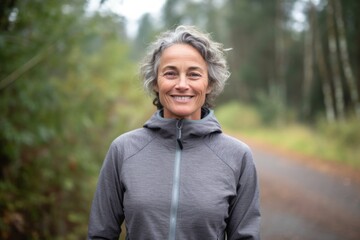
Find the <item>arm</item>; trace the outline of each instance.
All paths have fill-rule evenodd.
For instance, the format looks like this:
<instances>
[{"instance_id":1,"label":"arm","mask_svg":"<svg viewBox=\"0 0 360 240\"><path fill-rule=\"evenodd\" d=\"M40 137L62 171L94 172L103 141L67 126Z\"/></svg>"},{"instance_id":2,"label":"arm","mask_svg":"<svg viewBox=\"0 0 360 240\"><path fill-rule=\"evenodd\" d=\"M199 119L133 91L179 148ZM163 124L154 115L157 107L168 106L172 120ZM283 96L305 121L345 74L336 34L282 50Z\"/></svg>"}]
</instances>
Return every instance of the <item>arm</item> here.
<instances>
[{"instance_id":1,"label":"arm","mask_svg":"<svg viewBox=\"0 0 360 240\"><path fill-rule=\"evenodd\" d=\"M247 239L260 240L260 218L259 195L259 190L256 169L253 160L251 152L249 150L244 156L242 160L242 165L238 184L237 189L237 194L231 202L228 223L226 233L227 231L228 240L236 240Z\"/></svg>"},{"instance_id":2,"label":"arm","mask_svg":"<svg viewBox=\"0 0 360 240\"><path fill-rule=\"evenodd\" d=\"M123 206L122 201L123 197L120 179L120 166L119 154L115 145L116 144L112 144L107 154L100 173L96 190L91 209L88 231L88 239L118 239L121 232L121 225L124 219Z\"/></svg>"}]
</instances>

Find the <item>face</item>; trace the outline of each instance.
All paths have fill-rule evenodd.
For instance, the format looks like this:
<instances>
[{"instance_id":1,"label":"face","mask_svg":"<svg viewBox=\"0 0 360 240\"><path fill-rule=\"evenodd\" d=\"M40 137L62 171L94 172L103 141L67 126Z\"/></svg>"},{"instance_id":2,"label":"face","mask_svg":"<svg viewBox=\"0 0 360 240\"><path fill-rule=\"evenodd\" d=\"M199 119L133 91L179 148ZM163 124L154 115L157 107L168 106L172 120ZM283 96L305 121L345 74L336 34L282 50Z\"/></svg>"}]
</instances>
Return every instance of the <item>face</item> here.
<instances>
[{"instance_id":1,"label":"face","mask_svg":"<svg viewBox=\"0 0 360 240\"><path fill-rule=\"evenodd\" d=\"M201 118L201 108L205 101L206 94L210 93L210 88L208 85L208 78L207 65L205 61L197 50L191 46L186 44L176 44L169 47L164 50L160 59L160 63L158 68L157 83L154 89L159 95L159 99L164 108L164 118L180 118L198 120Z\"/></svg>"}]
</instances>

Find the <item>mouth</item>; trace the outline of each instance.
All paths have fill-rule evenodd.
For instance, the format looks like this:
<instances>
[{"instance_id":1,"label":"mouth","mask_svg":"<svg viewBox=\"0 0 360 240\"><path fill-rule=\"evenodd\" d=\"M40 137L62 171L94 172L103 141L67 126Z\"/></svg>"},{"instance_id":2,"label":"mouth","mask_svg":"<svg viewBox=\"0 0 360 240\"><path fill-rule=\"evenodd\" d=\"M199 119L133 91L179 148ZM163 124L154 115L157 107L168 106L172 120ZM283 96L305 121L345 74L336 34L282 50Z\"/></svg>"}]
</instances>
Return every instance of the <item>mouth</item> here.
<instances>
[{"instance_id":1,"label":"mouth","mask_svg":"<svg viewBox=\"0 0 360 240\"><path fill-rule=\"evenodd\" d=\"M188 102L194 97L192 96L175 95L171 95L172 98L177 102Z\"/></svg>"}]
</instances>

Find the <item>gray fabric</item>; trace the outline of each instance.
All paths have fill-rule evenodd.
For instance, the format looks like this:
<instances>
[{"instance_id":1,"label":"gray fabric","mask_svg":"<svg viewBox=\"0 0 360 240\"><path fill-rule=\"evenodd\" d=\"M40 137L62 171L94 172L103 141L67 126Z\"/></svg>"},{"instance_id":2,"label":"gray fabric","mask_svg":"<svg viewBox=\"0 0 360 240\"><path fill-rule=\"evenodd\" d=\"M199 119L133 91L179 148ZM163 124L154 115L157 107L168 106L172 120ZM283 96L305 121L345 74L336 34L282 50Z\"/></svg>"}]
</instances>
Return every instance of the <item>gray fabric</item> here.
<instances>
[{"instance_id":1,"label":"gray fabric","mask_svg":"<svg viewBox=\"0 0 360 240\"><path fill-rule=\"evenodd\" d=\"M220 126L212 110L202 120L183 120L182 135L181 139L183 147L181 152L179 202L177 212L176 239L180 240L225 239L226 234L228 240L251 239L260 239L259 233L260 223L259 194L257 176L250 149L246 144L221 132ZM162 240L167 239L169 232L169 220L171 202L175 155L177 140L176 119L168 119L162 118L159 110L145 123L144 127L124 134L113 141L107 154L99 176L98 184L91 209L88 239L118 239L122 222L126 219L127 239L136 240Z\"/></svg>"}]
</instances>

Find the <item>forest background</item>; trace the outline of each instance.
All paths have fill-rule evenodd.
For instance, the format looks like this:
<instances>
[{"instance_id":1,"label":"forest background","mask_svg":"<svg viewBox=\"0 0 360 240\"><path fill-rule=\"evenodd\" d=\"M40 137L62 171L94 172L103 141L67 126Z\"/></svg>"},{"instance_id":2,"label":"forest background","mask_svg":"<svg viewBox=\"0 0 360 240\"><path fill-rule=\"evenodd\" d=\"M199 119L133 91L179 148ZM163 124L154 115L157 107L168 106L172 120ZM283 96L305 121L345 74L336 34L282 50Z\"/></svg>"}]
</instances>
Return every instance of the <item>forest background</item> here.
<instances>
[{"instance_id":1,"label":"forest background","mask_svg":"<svg viewBox=\"0 0 360 240\"><path fill-rule=\"evenodd\" d=\"M215 108L218 117L226 131L262 141L355 168L360 168L360 103L359 99L360 83L360 1L350 0L167 0L161 11L160 21L149 14L142 15L136 36L129 36L126 31L126 18L103 8L104 0L99 0L97 11L87 11L87 0L42 1L38 0L1 0L0 6L0 239L85 239L89 210L100 168L110 142L121 133L139 127L153 112L152 99L144 94L137 72L138 63L145 51L147 45L159 32L180 24L191 24L212 33L213 38L232 50L227 53L232 75Z\"/></svg>"}]
</instances>

